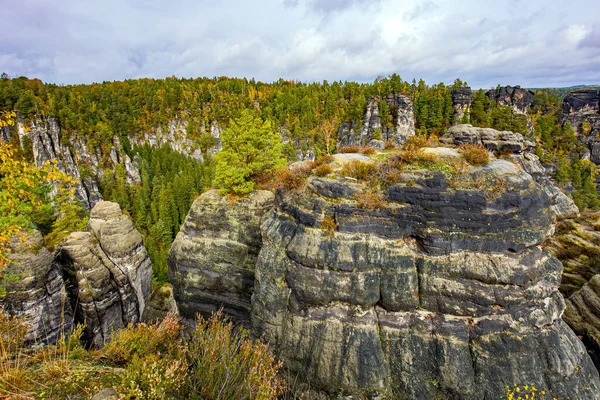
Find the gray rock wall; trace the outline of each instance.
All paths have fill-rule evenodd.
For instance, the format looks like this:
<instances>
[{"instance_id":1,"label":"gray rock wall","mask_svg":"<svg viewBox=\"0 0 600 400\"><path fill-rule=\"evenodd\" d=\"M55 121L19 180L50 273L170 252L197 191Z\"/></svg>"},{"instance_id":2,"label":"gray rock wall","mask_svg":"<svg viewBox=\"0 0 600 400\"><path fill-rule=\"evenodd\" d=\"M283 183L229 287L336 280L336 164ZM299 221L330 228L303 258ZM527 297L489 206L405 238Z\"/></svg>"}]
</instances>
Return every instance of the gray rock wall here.
<instances>
[{"instance_id":1,"label":"gray rock wall","mask_svg":"<svg viewBox=\"0 0 600 400\"><path fill-rule=\"evenodd\" d=\"M550 199L553 212L558 216L563 217L580 213L573 200L560 190L541 164L538 157L532 153L536 144L524 138L521 134L508 131L499 131L489 128L474 127L468 124L462 124L450 128L440 140L443 143L451 145L459 145L466 143L483 145L487 150L492 151L512 153L511 159L516 163L526 172L532 176L536 183L542 187Z\"/></svg>"},{"instance_id":2,"label":"gray rock wall","mask_svg":"<svg viewBox=\"0 0 600 400\"><path fill-rule=\"evenodd\" d=\"M223 307L225 313L242 322L249 320L250 300L254 285L254 271L258 254L262 245L260 226L261 218L273 207L273 193L266 191L255 191L245 198L236 200L220 195L217 190L211 190L200 196L193 204L187 217L171 247L168 258L169 270L169 279L173 287L174 296L182 316L193 320L198 312L207 315Z\"/></svg>"}]
</instances>

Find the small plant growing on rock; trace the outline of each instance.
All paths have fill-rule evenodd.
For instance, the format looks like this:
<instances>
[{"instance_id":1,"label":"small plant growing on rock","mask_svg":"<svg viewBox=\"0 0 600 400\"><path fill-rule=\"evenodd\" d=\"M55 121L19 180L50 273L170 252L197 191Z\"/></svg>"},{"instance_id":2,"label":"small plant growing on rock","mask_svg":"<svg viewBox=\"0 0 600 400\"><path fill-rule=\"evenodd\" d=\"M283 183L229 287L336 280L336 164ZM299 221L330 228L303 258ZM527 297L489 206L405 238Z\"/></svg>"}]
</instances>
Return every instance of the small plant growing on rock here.
<instances>
[{"instance_id":1,"label":"small plant growing on rock","mask_svg":"<svg viewBox=\"0 0 600 400\"><path fill-rule=\"evenodd\" d=\"M375 154L377 150L373 147L364 147L360 149L360 153L361 153L368 156L369 155Z\"/></svg>"},{"instance_id":2,"label":"small plant growing on rock","mask_svg":"<svg viewBox=\"0 0 600 400\"><path fill-rule=\"evenodd\" d=\"M317 167L327 164L331 163L334 159L334 157L328 154L318 157L314 162L314 166Z\"/></svg>"},{"instance_id":3,"label":"small plant growing on rock","mask_svg":"<svg viewBox=\"0 0 600 400\"><path fill-rule=\"evenodd\" d=\"M348 176L360 180L367 180L373 175L377 172L377 168L375 164L363 162L358 160L352 160L344 165L342 168L341 173L344 176Z\"/></svg>"},{"instance_id":4,"label":"small plant growing on rock","mask_svg":"<svg viewBox=\"0 0 600 400\"><path fill-rule=\"evenodd\" d=\"M304 185L311 172L312 164L305 164L307 165L302 165L291 168L281 168L275 172L275 177L276 187L282 189L288 190L288 191L301 189Z\"/></svg>"},{"instance_id":5,"label":"small plant growing on rock","mask_svg":"<svg viewBox=\"0 0 600 400\"><path fill-rule=\"evenodd\" d=\"M479 144L462 144L459 149L463 156L466 161L470 164L474 166L479 166L487 164L490 160L488 152L483 145Z\"/></svg>"},{"instance_id":6,"label":"small plant growing on rock","mask_svg":"<svg viewBox=\"0 0 600 400\"><path fill-rule=\"evenodd\" d=\"M314 175L321 177L327 176L328 174L332 173L333 170L331 166L327 164L323 165L321 165L317 167L313 170Z\"/></svg>"},{"instance_id":7,"label":"small plant growing on rock","mask_svg":"<svg viewBox=\"0 0 600 400\"><path fill-rule=\"evenodd\" d=\"M384 142L384 149L387 150L391 149L396 148L396 144L392 141L389 140Z\"/></svg>"},{"instance_id":8,"label":"small plant growing on rock","mask_svg":"<svg viewBox=\"0 0 600 400\"><path fill-rule=\"evenodd\" d=\"M340 148L335 152L338 153L359 153L361 149L360 146L356 145L348 145Z\"/></svg>"},{"instance_id":9,"label":"small plant growing on rock","mask_svg":"<svg viewBox=\"0 0 600 400\"><path fill-rule=\"evenodd\" d=\"M327 237L332 237L337 229L337 225L333 217L329 216L325 216L321 224L321 230L325 233Z\"/></svg>"},{"instance_id":10,"label":"small plant growing on rock","mask_svg":"<svg viewBox=\"0 0 600 400\"><path fill-rule=\"evenodd\" d=\"M372 190L368 190L361 192L354 195L355 200L359 208L368 209L376 209L383 208L385 204L385 200L378 191Z\"/></svg>"}]
</instances>

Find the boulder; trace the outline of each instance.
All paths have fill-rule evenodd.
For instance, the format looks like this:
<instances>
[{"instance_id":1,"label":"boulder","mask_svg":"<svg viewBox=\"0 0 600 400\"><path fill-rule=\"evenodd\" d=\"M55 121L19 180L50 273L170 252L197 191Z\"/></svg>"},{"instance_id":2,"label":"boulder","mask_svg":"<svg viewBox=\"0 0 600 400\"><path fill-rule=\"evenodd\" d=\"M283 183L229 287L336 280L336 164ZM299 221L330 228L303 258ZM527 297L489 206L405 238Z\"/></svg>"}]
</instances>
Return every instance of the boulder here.
<instances>
[{"instance_id":1,"label":"boulder","mask_svg":"<svg viewBox=\"0 0 600 400\"><path fill-rule=\"evenodd\" d=\"M142 317L142 322L148 323L161 321L170 313L178 314L178 309L173 294L173 290L171 284L166 284L153 291L145 306Z\"/></svg>"},{"instance_id":2,"label":"boulder","mask_svg":"<svg viewBox=\"0 0 600 400\"><path fill-rule=\"evenodd\" d=\"M440 138L441 142L447 144L460 145L464 143L481 144L486 147L489 151L520 153L526 151L530 151L535 147L534 143L524 138L523 135L509 131L500 131L490 128L486 128L474 127L469 124L461 124L450 128L445 135Z\"/></svg>"},{"instance_id":3,"label":"boulder","mask_svg":"<svg viewBox=\"0 0 600 400\"><path fill-rule=\"evenodd\" d=\"M266 191L254 191L246 197L236 200L222 195L216 190L209 190L195 200L181 229L172 245L168 255L169 277L181 316L186 319L195 319L197 312L207 315L222 308L226 314L241 322L249 321L250 301L254 285L254 273L257 257L262 245L260 229L261 218L273 207L273 193Z\"/></svg>"},{"instance_id":4,"label":"boulder","mask_svg":"<svg viewBox=\"0 0 600 400\"><path fill-rule=\"evenodd\" d=\"M327 189L327 180L312 178L306 190L296 193L277 192L274 209L262 223L263 245L257 260L252 309L252 333L266 341L292 374L331 395L420 399L492 399L506 397L506 387L532 385L555 398L597 399L600 394L599 375L581 342L561 318L566 303L558 290L562 271L561 263L540 246L553 232L554 215L547 195L526 172L509 161L496 161L455 179L435 171L405 171L400 182L380 192L385 206L373 209L361 209L355 200L356 187L349 191ZM330 184L337 187L345 183L341 180ZM342 197L330 198L332 192Z\"/></svg>"}]
</instances>

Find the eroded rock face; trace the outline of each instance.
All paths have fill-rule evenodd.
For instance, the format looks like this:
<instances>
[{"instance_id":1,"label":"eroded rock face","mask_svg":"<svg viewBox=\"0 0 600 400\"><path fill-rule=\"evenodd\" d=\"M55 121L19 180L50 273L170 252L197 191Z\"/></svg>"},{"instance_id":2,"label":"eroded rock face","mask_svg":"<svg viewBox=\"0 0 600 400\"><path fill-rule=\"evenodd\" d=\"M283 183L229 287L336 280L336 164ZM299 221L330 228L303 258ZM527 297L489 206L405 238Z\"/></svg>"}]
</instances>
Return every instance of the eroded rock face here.
<instances>
[{"instance_id":1,"label":"eroded rock face","mask_svg":"<svg viewBox=\"0 0 600 400\"><path fill-rule=\"evenodd\" d=\"M182 227L171 247L168 258L169 270L169 277L180 313L185 318L194 320L197 313L209 314L222 307L225 313L242 322L249 320L250 300L254 285L254 273L257 257L262 245L260 226L261 219L273 206L273 193L266 191L255 191L245 198L234 201L222 195L215 189L203 194L194 202Z\"/></svg>"},{"instance_id":2,"label":"eroded rock face","mask_svg":"<svg viewBox=\"0 0 600 400\"><path fill-rule=\"evenodd\" d=\"M470 108L472 101L472 91L470 87L463 87L452 90L451 94L452 98L453 107L455 111L454 118L454 123L459 125L467 114L467 118L470 112Z\"/></svg>"},{"instance_id":3,"label":"eroded rock face","mask_svg":"<svg viewBox=\"0 0 600 400\"><path fill-rule=\"evenodd\" d=\"M72 306L75 311L75 321L86 323L85 339L93 346L100 347L109 339L113 332L132 323L139 323L147 299L150 294L152 282L152 266L140 235L129 218L122 213L118 204L110 202L99 202L90 213L89 232L73 232L62 245L56 260L69 283L70 297Z\"/></svg>"},{"instance_id":4,"label":"eroded rock face","mask_svg":"<svg viewBox=\"0 0 600 400\"><path fill-rule=\"evenodd\" d=\"M507 106L512 107L515 113L523 115L527 115L534 97L535 93L529 90L524 89L517 85L516 87L508 86L504 86L487 91L486 94L490 100L497 102L501 106Z\"/></svg>"},{"instance_id":5,"label":"eroded rock face","mask_svg":"<svg viewBox=\"0 0 600 400\"><path fill-rule=\"evenodd\" d=\"M4 274L16 275L16 280L7 287L7 293L5 297L0 299L0 305L8 315L14 316L25 317L25 321L29 325L25 344L29 346L37 346L55 343L62 334L68 334L71 330L73 319L73 314L62 277L58 268L53 263L53 256L43 245L43 240L39 231L32 231L25 234L26 241L22 243L18 235L13 238L11 246L11 251L8 255L10 262Z\"/></svg>"},{"instance_id":6,"label":"eroded rock face","mask_svg":"<svg viewBox=\"0 0 600 400\"><path fill-rule=\"evenodd\" d=\"M550 199L552 206L552 211L558 216L563 217L578 214L579 210L571 198L559 189L553 179L549 176L536 155L531 152L534 147L534 143L526 139L521 134L508 131L499 131L489 128L478 128L467 124L452 126L440 140L443 144L460 145L464 143L480 144L490 151L508 154L513 154L510 158L519 165L526 172L542 187Z\"/></svg>"},{"instance_id":7,"label":"eroded rock face","mask_svg":"<svg viewBox=\"0 0 600 400\"><path fill-rule=\"evenodd\" d=\"M387 127L385 121L382 124L379 108L379 99L373 96L367 103L362 125L358 126L353 123L342 123L339 130L337 138L338 147L350 145L357 145L364 146L369 144L373 140L391 141L398 145L402 145L408 137L415 134L414 117L414 111L412 102L409 97L400 94L396 95L391 94L382 99L387 103L392 120L392 128Z\"/></svg>"},{"instance_id":8,"label":"eroded rock face","mask_svg":"<svg viewBox=\"0 0 600 400\"><path fill-rule=\"evenodd\" d=\"M32 143L34 158L38 167L50 160L57 160L59 169L79 181L74 185L76 198L81 201L84 207L88 209L94 206L97 202L103 200L96 182L88 176L82 178L78 165L70 148L60 142L61 135L58 123L55 118L48 118L47 120L34 123L29 131L25 132L24 127L20 123L18 127L20 135L28 135Z\"/></svg>"},{"instance_id":9,"label":"eroded rock face","mask_svg":"<svg viewBox=\"0 0 600 400\"><path fill-rule=\"evenodd\" d=\"M315 387L330 393L365 396L380 393L399 399L467 399L500 398L506 395L506 386L532 384L558 398L596 399L600 394L598 374L580 341L561 319L565 304L558 290L562 269L560 262L539 246L552 232L553 217L548 197L529 175L509 161L498 161L474 170L458 182L448 181L441 173L428 171L405 172L401 182L388 188L383 195L387 203L383 208L369 210L358 208L354 197L360 189L341 180L312 178L305 192L276 195L275 208L262 223L263 245L258 258L252 308L253 333L267 341L286 366ZM483 182L505 182L500 192ZM470 189L466 182L480 182Z\"/></svg>"},{"instance_id":10,"label":"eroded rock face","mask_svg":"<svg viewBox=\"0 0 600 400\"><path fill-rule=\"evenodd\" d=\"M577 218L563 220L558 224L557 233L547 242L547 249L554 254L562 261L564 268L560 289L561 293L567 298L564 319L575 332L581 337L597 367L600 367L600 234L597 230L600 225L600 213L587 211Z\"/></svg>"},{"instance_id":11,"label":"eroded rock face","mask_svg":"<svg viewBox=\"0 0 600 400\"><path fill-rule=\"evenodd\" d=\"M598 137L600 133L600 92L595 89L581 89L573 92L566 96L563 103L563 109L561 114L560 121L563 124L569 123L576 132L580 135L580 139L587 145L590 153L590 160L596 164L600 164L600 140Z\"/></svg>"}]
</instances>

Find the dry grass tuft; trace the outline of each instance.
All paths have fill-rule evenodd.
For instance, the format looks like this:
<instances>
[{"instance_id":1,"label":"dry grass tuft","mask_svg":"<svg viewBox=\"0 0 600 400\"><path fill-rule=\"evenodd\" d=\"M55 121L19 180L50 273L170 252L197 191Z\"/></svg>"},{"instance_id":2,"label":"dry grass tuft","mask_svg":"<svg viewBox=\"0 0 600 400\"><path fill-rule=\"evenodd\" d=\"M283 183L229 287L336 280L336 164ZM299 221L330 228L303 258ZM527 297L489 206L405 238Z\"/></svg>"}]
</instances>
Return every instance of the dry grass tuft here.
<instances>
[{"instance_id":1,"label":"dry grass tuft","mask_svg":"<svg viewBox=\"0 0 600 400\"><path fill-rule=\"evenodd\" d=\"M490 160L488 152L483 145L479 144L462 144L459 148L459 150L462 154L465 160L470 164L474 166L479 166L487 164Z\"/></svg>"},{"instance_id":2,"label":"dry grass tuft","mask_svg":"<svg viewBox=\"0 0 600 400\"><path fill-rule=\"evenodd\" d=\"M372 163L368 163L357 160L352 160L344 165L341 170L341 174L344 176L351 177L356 179L365 181L370 179L377 171L377 166Z\"/></svg>"}]
</instances>

